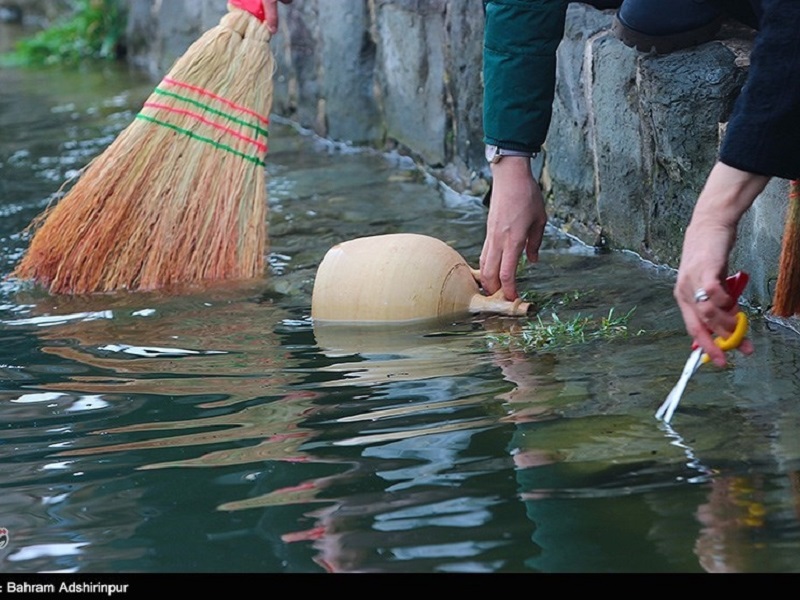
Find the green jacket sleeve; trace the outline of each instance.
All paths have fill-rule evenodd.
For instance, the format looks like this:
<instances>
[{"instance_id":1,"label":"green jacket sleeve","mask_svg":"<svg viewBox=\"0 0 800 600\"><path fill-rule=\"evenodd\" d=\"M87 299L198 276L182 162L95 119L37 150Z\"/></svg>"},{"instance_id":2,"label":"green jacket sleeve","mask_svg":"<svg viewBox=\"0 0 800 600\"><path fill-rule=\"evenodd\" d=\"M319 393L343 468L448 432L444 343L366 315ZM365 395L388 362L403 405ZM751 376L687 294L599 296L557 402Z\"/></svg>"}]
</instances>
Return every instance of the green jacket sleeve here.
<instances>
[{"instance_id":1,"label":"green jacket sleeve","mask_svg":"<svg viewBox=\"0 0 800 600\"><path fill-rule=\"evenodd\" d=\"M511 149L538 152L543 144L551 120L556 74L556 51L563 35L567 0L484 0L485 20L483 59L484 93L483 116L485 142Z\"/></svg>"}]
</instances>

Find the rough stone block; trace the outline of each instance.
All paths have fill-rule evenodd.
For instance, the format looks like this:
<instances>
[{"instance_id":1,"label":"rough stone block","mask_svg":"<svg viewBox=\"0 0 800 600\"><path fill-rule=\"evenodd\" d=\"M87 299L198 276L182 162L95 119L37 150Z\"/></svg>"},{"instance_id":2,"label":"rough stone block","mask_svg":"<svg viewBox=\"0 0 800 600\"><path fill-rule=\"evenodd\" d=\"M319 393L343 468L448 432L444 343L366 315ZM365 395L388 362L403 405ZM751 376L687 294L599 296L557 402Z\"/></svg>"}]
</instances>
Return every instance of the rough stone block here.
<instances>
[{"instance_id":1,"label":"rough stone block","mask_svg":"<svg viewBox=\"0 0 800 600\"><path fill-rule=\"evenodd\" d=\"M388 135L414 150L430 165L441 166L446 161L445 144L447 129L447 117L445 109L444 28L444 0L417 1L403 0L393 1L385 0L377 3L375 18L375 28L378 47L379 75L382 104Z\"/></svg>"}]
</instances>

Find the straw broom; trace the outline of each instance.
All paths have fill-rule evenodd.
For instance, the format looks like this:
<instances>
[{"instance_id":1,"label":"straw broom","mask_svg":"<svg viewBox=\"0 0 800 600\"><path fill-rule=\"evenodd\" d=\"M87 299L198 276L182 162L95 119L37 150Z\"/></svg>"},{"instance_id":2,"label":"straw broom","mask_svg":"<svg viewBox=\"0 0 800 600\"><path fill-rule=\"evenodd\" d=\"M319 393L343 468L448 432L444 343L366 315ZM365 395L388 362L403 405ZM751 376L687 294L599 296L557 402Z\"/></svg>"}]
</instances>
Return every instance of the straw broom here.
<instances>
[{"instance_id":1,"label":"straw broom","mask_svg":"<svg viewBox=\"0 0 800 600\"><path fill-rule=\"evenodd\" d=\"M772 313L779 317L789 317L800 313L800 180L791 180L790 185L789 202L782 242L777 283L773 299Z\"/></svg>"},{"instance_id":2,"label":"straw broom","mask_svg":"<svg viewBox=\"0 0 800 600\"><path fill-rule=\"evenodd\" d=\"M11 276L32 281L55 294L84 294L122 290L142 291L208 280L245 279L263 276L267 209L265 164L274 67L261 0L229 0L227 14L188 49L153 92L136 118L107 149L87 166L75 184L58 203L47 208L28 227L33 234L27 251Z\"/></svg>"}]
</instances>

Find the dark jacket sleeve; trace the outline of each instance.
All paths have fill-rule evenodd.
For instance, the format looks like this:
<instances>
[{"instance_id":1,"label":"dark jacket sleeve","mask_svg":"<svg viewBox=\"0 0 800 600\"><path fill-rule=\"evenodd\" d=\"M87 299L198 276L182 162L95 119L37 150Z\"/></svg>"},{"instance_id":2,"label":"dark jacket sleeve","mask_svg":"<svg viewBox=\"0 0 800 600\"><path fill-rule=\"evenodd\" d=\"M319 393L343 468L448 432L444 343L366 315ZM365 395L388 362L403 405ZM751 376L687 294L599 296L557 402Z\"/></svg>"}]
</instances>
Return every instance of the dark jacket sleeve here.
<instances>
[{"instance_id":1,"label":"dark jacket sleeve","mask_svg":"<svg viewBox=\"0 0 800 600\"><path fill-rule=\"evenodd\" d=\"M720 160L725 164L744 171L789 179L800 179L800 3L796 0L761 0L762 11L759 31L750 58L750 68L746 82L735 104L720 151Z\"/></svg>"},{"instance_id":2,"label":"dark jacket sleeve","mask_svg":"<svg viewBox=\"0 0 800 600\"><path fill-rule=\"evenodd\" d=\"M551 120L556 74L556 51L563 35L567 0L484 0L485 24L483 59L484 91L483 117L485 142L516 150L539 151L544 140Z\"/></svg>"}]
</instances>

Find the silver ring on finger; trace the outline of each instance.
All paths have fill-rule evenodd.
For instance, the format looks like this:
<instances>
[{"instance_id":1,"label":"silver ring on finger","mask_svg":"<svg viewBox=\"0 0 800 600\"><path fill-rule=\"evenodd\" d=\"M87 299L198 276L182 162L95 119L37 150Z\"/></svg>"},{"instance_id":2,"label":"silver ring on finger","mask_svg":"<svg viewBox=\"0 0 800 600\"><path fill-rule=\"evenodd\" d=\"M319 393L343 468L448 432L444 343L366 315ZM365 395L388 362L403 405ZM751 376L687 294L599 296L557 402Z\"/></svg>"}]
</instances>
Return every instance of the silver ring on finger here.
<instances>
[{"instance_id":1,"label":"silver ring on finger","mask_svg":"<svg viewBox=\"0 0 800 600\"><path fill-rule=\"evenodd\" d=\"M709 296L704 288L698 288L694 294L694 299L696 303L705 302L709 300Z\"/></svg>"}]
</instances>

